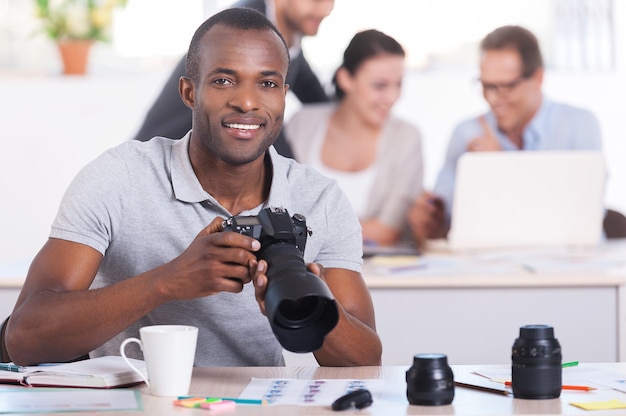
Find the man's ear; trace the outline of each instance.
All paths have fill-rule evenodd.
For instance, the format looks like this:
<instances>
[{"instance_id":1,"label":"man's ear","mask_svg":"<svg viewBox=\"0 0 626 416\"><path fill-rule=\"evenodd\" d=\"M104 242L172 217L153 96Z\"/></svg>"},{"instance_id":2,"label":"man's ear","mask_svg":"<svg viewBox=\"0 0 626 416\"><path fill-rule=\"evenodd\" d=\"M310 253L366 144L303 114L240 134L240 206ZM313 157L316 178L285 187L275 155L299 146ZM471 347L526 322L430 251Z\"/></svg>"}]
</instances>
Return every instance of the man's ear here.
<instances>
[{"instance_id":1,"label":"man's ear","mask_svg":"<svg viewBox=\"0 0 626 416\"><path fill-rule=\"evenodd\" d=\"M179 80L179 93L184 104L191 109L193 109L195 104L195 86L192 80L182 75Z\"/></svg>"}]
</instances>

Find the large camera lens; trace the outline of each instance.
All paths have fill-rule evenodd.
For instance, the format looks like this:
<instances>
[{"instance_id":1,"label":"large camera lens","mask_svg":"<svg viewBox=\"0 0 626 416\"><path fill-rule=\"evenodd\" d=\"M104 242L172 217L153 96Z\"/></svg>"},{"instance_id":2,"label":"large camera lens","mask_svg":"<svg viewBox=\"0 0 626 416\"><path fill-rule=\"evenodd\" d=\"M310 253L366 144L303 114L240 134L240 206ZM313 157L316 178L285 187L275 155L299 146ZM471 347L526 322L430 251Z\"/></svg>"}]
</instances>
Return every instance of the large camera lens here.
<instances>
[{"instance_id":1,"label":"large camera lens","mask_svg":"<svg viewBox=\"0 0 626 416\"><path fill-rule=\"evenodd\" d=\"M562 369L561 365L562 357L560 344L554 336L554 329L547 325L528 325L520 328L519 336L515 341L512 348L512 389L514 397L526 399L551 399L560 397L562 382Z\"/></svg>"},{"instance_id":2,"label":"large camera lens","mask_svg":"<svg viewBox=\"0 0 626 416\"><path fill-rule=\"evenodd\" d=\"M298 328L306 325L318 319L322 313L325 303L319 296L308 296L294 300L288 299L283 300L278 306L279 312L276 316L280 323L287 327Z\"/></svg>"},{"instance_id":3,"label":"large camera lens","mask_svg":"<svg viewBox=\"0 0 626 416\"><path fill-rule=\"evenodd\" d=\"M258 216L234 216L223 223L224 231L234 231L258 239L261 243L261 248L256 254L258 259L266 260L268 267L267 271L268 283L265 296L265 308L270 325L277 339L284 348L290 351L299 353L315 351L322 346L325 336L336 326L339 317L337 305L331 291L323 280L307 270L303 257L307 237L311 232L306 225L306 218L298 213L290 218L287 210L269 207L260 211Z\"/></svg>"},{"instance_id":4,"label":"large camera lens","mask_svg":"<svg viewBox=\"0 0 626 416\"><path fill-rule=\"evenodd\" d=\"M299 250L292 244L280 242L274 242L265 245L257 255L259 259L265 259L268 264L267 274L268 278L268 284L265 297L266 310L273 332L283 347L291 352L313 352L322 346L325 336L334 328L338 321L338 310L333 296L326 284L316 275L308 271Z\"/></svg>"}]
</instances>

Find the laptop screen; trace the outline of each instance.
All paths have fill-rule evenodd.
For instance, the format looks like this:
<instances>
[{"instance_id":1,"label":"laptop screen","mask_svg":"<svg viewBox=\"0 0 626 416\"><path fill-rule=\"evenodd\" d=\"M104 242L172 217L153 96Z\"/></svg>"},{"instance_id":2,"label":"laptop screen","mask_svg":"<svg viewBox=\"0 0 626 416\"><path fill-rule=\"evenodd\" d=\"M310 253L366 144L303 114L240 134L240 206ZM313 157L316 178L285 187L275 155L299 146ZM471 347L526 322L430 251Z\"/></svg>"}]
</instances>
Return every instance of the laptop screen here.
<instances>
[{"instance_id":1,"label":"laptop screen","mask_svg":"<svg viewBox=\"0 0 626 416\"><path fill-rule=\"evenodd\" d=\"M594 245L599 243L602 236L603 204L606 176L605 158L600 151L522 151L518 152L476 152L464 154L458 161L451 221L451 228L448 238L452 249L496 248L500 247Z\"/></svg>"}]
</instances>

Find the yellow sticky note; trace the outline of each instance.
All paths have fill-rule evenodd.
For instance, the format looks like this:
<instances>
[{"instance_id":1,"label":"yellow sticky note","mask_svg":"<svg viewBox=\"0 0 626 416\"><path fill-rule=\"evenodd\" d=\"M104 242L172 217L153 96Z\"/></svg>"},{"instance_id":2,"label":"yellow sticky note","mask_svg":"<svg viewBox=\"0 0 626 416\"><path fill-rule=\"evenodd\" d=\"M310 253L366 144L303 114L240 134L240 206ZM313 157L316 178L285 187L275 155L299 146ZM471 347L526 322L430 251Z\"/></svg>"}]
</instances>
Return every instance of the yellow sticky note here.
<instances>
[{"instance_id":1,"label":"yellow sticky note","mask_svg":"<svg viewBox=\"0 0 626 416\"><path fill-rule=\"evenodd\" d=\"M575 402L569 403L572 405L581 408L585 410L598 410L621 409L626 408L626 403L616 399L608 401L586 402L579 402L573 403Z\"/></svg>"}]
</instances>

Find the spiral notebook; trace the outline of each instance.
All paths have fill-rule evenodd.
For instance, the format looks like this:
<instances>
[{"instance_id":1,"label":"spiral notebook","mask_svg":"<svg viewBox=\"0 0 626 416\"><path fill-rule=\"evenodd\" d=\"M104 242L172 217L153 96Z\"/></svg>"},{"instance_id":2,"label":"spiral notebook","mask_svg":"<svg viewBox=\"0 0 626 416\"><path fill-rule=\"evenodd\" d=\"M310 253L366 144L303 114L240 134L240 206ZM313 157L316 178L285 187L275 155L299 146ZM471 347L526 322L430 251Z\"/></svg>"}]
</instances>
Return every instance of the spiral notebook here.
<instances>
[{"instance_id":1,"label":"spiral notebook","mask_svg":"<svg viewBox=\"0 0 626 416\"><path fill-rule=\"evenodd\" d=\"M494 152L466 153L458 160L453 208L451 215L451 229L448 237L451 248L459 250L486 248L557 246L590 246L598 244L602 239L603 203L606 177L605 160L603 154L598 151L526 151L522 152Z\"/></svg>"}]
</instances>

